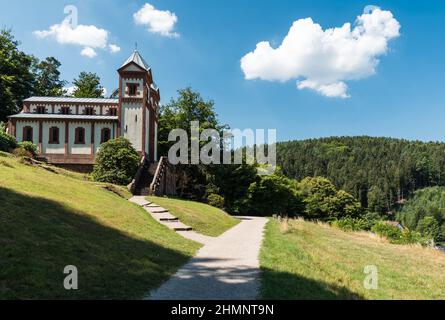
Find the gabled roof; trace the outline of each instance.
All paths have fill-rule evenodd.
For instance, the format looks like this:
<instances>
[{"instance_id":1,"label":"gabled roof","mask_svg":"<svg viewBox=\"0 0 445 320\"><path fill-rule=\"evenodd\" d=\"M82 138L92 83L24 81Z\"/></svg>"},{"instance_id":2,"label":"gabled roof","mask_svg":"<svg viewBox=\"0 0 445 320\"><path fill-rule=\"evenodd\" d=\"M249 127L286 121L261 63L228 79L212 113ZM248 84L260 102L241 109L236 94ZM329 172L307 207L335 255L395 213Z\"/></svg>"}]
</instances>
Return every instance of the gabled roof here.
<instances>
[{"instance_id":1,"label":"gabled roof","mask_svg":"<svg viewBox=\"0 0 445 320\"><path fill-rule=\"evenodd\" d=\"M125 62L120 68L120 69L131 63L134 63L145 70L149 72L150 68L148 64L142 57L136 49L132 54Z\"/></svg>"},{"instance_id":2,"label":"gabled roof","mask_svg":"<svg viewBox=\"0 0 445 320\"><path fill-rule=\"evenodd\" d=\"M76 120L94 120L113 121L118 121L118 116L91 115L73 115L51 114L45 114L23 113L19 113L19 114L8 116L8 118L17 119L45 119L49 120L53 119Z\"/></svg>"},{"instance_id":3,"label":"gabled roof","mask_svg":"<svg viewBox=\"0 0 445 320\"><path fill-rule=\"evenodd\" d=\"M56 102L63 103L81 103L92 104L96 103L101 104L116 104L120 101L118 99L100 98L84 98L64 97L31 97L22 101L27 102L53 102L58 103Z\"/></svg>"}]
</instances>

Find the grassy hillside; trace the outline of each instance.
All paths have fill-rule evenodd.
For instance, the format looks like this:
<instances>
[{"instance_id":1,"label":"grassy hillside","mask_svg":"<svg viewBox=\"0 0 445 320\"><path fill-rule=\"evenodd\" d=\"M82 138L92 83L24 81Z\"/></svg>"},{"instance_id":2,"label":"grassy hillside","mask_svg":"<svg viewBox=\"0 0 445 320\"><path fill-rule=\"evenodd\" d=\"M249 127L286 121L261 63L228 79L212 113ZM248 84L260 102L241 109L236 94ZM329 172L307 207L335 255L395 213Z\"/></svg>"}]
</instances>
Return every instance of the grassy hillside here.
<instances>
[{"instance_id":1,"label":"grassy hillside","mask_svg":"<svg viewBox=\"0 0 445 320\"><path fill-rule=\"evenodd\" d=\"M170 211L174 215L180 219L180 221L194 228L194 230L205 235L214 236L218 236L239 223L239 220L229 215L217 208L201 203L190 201L176 199L156 197L148 197L149 201L151 201Z\"/></svg>"},{"instance_id":2,"label":"grassy hillside","mask_svg":"<svg viewBox=\"0 0 445 320\"><path fill-rule=\"evenodd\" d=\"M328 226L297 220L282 223L272 219L267 226L266 236L261 253L262 283L262 298L267 299L445 299L445 254L434 250L418 247L393 245L368 233L346 233ZM378 266L378 290L365 290L363 283L365 279L364 268L368 265Z\"/></svg>"},{"instance_id":3,"label":"grassy hillside","mask_svg":"<svg viewBox=\"0 0 445 320\"><path fill-rule=\"evenodd\" d=\"M11 298L27 299L42 298L86 299L139 298L162 283L196 252L200 245L185 239L157 223L142 209L112 192L105 190L94 183L83 180L81 175L67 174L62 170L55 172L20 163L15 159L0 153L0 299ZM79 277L79 291L68 291L63 288L64 268L67 264L78 267Z\"/></svg>"}]
</instances>

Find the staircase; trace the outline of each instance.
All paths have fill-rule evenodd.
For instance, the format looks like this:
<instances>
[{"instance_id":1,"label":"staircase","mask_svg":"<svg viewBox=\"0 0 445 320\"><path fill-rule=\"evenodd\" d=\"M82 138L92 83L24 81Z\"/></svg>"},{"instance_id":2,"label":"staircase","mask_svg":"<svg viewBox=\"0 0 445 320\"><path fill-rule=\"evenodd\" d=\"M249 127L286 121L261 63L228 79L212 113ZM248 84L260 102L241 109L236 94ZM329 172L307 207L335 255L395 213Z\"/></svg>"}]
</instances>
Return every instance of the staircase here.
<instances>
[{"instance_id":1,"label":"staircase","mask_svg":"<svg viewBox=\"0 0 445 320\"><path fill-rule=\"evenodd\" d=\"M171 165L166 157L161 157L154 175L152 182L150 186L150 195L162 196L166 195L170 196L171 195L176 195L176 172L175 167Z\"/></svg>"},{"instance_id":2,"label":"staircase","mask_svg":"<svg viewBox=\"0 0 445 320\"><path fill-rule=\"evenodd\" d=\"M148 162L144 164L142 172L137 183L134 191L134 195L137 195L146 196L150 195L150 186L152 182L155 175L156 170L158 166L158 162L152 163L148 163Z\"/></svg>"},{"instance_id":3,"label":"staircase","mask_svg":"<svg viewBox=\"0 0 445 320\"><path fill-rule=\"evenodd\" d=\"M130 199L130 201L138 205L143 207L153 218L162 224L173 230L177 232L188 232L193 231L193 228L184 224L184 223L180 222L178 218L174 216L167 210L161 207L154 203L148 201L142 196L135 196Z\"/></svg>"},{"instance_id":4,"label":"staircase","mask_svg":"<svg viewBox=\"0 0 445 320\"><path fill-rule=\"evenodd\" d=\"M171 195L176 195L176 179L175 168L168 162L167 158L163 157L158 162L150 163L145 155L141 160L139 167L134 179L127 187L132 194L136 196L143 196L154 195L158 196Z\"/></svg>"}]
</instances>

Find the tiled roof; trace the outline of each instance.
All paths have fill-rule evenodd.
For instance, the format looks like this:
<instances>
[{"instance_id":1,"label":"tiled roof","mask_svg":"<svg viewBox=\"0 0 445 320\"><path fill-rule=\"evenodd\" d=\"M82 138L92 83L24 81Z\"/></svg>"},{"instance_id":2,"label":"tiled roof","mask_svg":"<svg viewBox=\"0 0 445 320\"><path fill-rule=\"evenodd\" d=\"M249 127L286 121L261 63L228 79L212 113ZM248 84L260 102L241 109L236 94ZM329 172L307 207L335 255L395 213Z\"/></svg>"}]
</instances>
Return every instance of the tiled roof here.
<instances>
[{"instance_id":1,"label":"tiled roof","mask_svg":"<svg viewBox=\"0 0 445 320\"><path fill-rule=\"evenodd\" d=\"M84 98L62 97L31 97L29 98L24 100L24 102L49 102L70 103L75 103L96 104L94 103L103 104L118 104L119 100L118 99L100 98Z\"/></svg>"},{"instance_id":2,"label":"tiled roof","mask_svg":"<svg viewBox=\"0 0 445 320\"><path fill-rule=\"evenodd\" d=\"M89 115L73 115L51 114L44 114L24 113L13 115L8 117L10 118L23 119L52 119L75 120L98 120L115 121L119 120L117 116L111 116Z\"/></svg>"},{"instance_id":3,"label":"tiled roof","mask_svg":"<svg viewBox=\"0 0 445 320\"><path fill-rule=\"evenodd\" d=\"M125 62L121 67L121 68L127 65L128 63L133 62L147 71L151 69L150 68L148 64L142 57L136 49L132 54Z\"/></svg>"}]
</instances>

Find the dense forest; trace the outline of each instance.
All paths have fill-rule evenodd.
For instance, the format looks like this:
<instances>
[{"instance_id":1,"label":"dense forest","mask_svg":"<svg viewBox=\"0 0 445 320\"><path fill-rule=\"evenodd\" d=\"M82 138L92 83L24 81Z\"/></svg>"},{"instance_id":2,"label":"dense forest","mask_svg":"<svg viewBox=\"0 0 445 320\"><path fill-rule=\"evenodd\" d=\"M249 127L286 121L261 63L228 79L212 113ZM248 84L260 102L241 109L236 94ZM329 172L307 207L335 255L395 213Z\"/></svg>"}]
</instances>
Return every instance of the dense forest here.
<instances>
[{"instance_id":1,"label":"dense forest","mask_svg":"<svg viewBox=\"0 0 445 320\"><path fill-rule=\"evenodd\" d=\"M387 138L364 137L335 137L298 141L282 142L277 145L277 161L286 176L300 180L310 176L323 176L331 180L335 186L347 191L359 199L363 207L375 212L386 213L405 200L416 190L428 187L445 185L445 143L411 141Z\"/></svg>"},{"instance_id":2,"label":"dense forest","mask_svg":"<svg viewBox=\"0 0 445 320\"><path fill-rule=\"evenodd\" d=\"M433 187L416 191L413 196L409 199L398 214L398 218L403 224L411 230L415 230L427 236L437 242L441 242L445 244L445 187Z\"/></svg>"}]
</instances>

